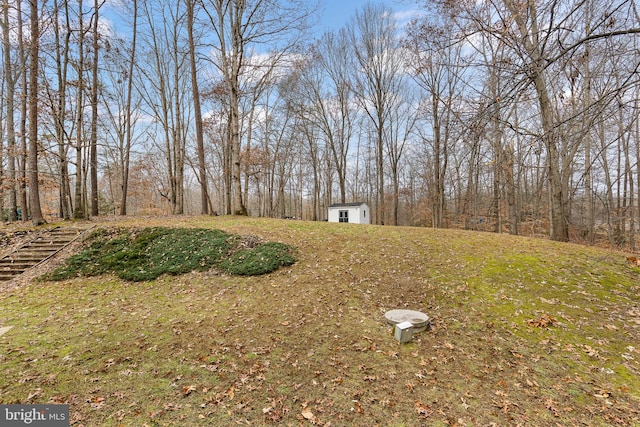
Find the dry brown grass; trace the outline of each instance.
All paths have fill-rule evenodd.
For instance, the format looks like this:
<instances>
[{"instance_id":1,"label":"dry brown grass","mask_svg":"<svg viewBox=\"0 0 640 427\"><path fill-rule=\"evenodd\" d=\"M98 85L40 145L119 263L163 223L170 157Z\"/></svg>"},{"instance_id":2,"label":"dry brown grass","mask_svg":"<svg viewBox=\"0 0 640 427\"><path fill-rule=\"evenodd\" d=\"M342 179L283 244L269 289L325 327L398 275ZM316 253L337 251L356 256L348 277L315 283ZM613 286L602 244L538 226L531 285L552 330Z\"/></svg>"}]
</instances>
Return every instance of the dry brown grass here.
<instances>
[{"instance_id":1,"label":"dry brown grass","mask_svg":"<svg viewBox=\"0 0 640 427\"><path fill-rule=\"evenodd\" d=\"M265 276L248 278L229 277L212 272L162 278L152 282L133 284L109 277L52 283L28 282L0 294L0 326L15 326L0 339L0 403L70 403L73 425L180 425L330 425L334 426L501 425L549 426L558 425L640 425L640 284L640 269L627 263L624 254L574 245L485 233L227 217L121 219L117 225L210 227L294 245L299 249L299 261L293 266ZM384 312L395 307L421 310L433 318L433 328L404 346L395 341L383 319Z\"/></svg>"}]
</instances>

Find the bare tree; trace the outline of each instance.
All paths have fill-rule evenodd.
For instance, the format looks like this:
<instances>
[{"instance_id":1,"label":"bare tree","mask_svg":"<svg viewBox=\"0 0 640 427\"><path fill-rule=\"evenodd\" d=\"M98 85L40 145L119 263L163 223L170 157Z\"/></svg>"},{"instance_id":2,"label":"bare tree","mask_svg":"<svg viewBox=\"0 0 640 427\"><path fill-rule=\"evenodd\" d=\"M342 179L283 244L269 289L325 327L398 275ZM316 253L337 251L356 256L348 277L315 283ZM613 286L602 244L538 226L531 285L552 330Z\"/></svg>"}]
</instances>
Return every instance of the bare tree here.
<instances>
[{"instance_id":1,"label":"bare tree","mask_svg":"<svg viewBox=\"0 0 640 427\"><path fill-rule=\"evenodd\" d=\"M375 134L374 141L376 152L377 196L377 211L376 220L378 224L384 224L386 212L385 207L385 160L384 146L385 130L389 122L393 109L397 104L397 99L401 82L402 57L398 55L399 49L399 40L397 32L397 26L391 10L381 5L366 4L363 9L357 12L351 27L350 37L353 45L353 53L361 72L357 74L356 87L357 99L369 118Z\"/></svg>"},{"instance_id":2,"label":"bare tree","mask_svg":"<svg viewBox=\"0 0 640 427\"><path fill-rule=\"evenodd\" d=\"M318 124L326 138L332 155L338 178L340 193L340 202L347 203L346 196L347 159L350 149L350 144L353 134L354 111L351 104L353 100L353 64L349 44L349 37L346 30L340 29L336 35L326 34L321 38L316 47L317 59L326 78L320 81L320 86L316 86L314 90L316 107L312 111L316 112ZM326 93L322 91L325 86L330 87L330 92Z\"/></svg>"},{"instance_id":3,"label":"bare tree","mask_svg":"<svg viewBox=\"0 0 640 427\"><path fill-rule=\"evenodd\" d=\"M200 93L197 75L197 70L196 53L194 37L194 14L195 0L186 0L187 6L187 26L189 49L189 55L191 74L191 82L193 101L196 141L196 146L198 162L198 178L200 185L201 202L200 212L204 215L209 214L209 201L205 157L202 114L200 99Z\"/></svg>"},{"instance_id":4,"label":"bare tree","mask_svg":"<svg viewBox=\"0 0 640 427\"><path fill-rule=\"evenodd\" d=\"M29 75L27 71L28 65L28 58L24 38L23 31L22 2L20 1L16 3L17 28L18 50L22 92L19 117L20 117L19 130L21 136L20 153L18 157L18 181L20 204L22 210L21 215L23 222L28 221L29 216L30 204L27 193L28 146L27 124L28 104L28 96L27 92Z\"/></svg>"},{"instance_id":5,"label":"bare tree","mask_svg":"<svg viewBox=\"0 0 640 427\"><path fill-rule=\"evenodd\" d=\"M353 67L349 66L350 49L346 31L341 29L338 34L326 33L316 44L303 61L299 61L288 82L288 90L282 92L287 99L287 106L305 123L305 132L308 137L320 138L320 141L313 141L309 148L315 160L314 169L318 168L317 151L321 142L331 156L331 165L337 176L340 202L346 203L349 146L354 134L353 123L355 116L352 85L350 81Z\"/></svg>"},{"instance_id":6,"label":"bare tree","mask_svg":"<svg viewBox=\"0 0 640 427\"><path fill-rule=\"evenodd\" d=\"M185 98L188 92L187 80L191 74L184 69L188 64L187 49L180 43L184 28L185 13L180 7L183 3L161 2L152 3L144 2L144 13L148 32L146 57L148 62L137 64L140 71L138 89L144 99L150 115L155 118L156 133L150 135L156 149L164 154L167 183L166 189L161 190L161 195L170 203L174 214L184 214L184 176L186 141L186 124L188 120L184 115L188 110Z\"/></svg>"},{"instance_id":7,"label":"bare tree","mask_svg":"<svg viewBox=\"0 0 640 427\"><path fill-rule=\"evenodd\" d=\"M569 82L564 77L565 65L572 61L576 62L588 47L600 40L631 36L640 32L632 11L632 2L625 0L600 5L599 13L592 13L594 2L566 0L547 3L541 3L530 0L524 1L502 0L498 3L487 1L438 2L456 21L472 43L481 35L507 48L502 60L495 64L513 77L507 85L503 86L500 99L486 106L494 110L497 103L504 105L515 100L520 93L525 100L528 94L532 94L537 104L537 116L530 115L520 122L521 129L516 129L511 122L507 122L509 127L522 135L535 135L544 152L546 192L548 200L549 236L555 240L568 240L571 220L572 181L576 171L574 160L583 145L579 135L585 135L585 130L593 122L592 118L614 99L614 93L629 83L624 83L617 88L612 88L601 97L592 99L571 117L559 101L568 90ZM589 25L577 25L585 16L593 18ZM620 54L614 50L609 50L601 59ZM572 80L577 76L567 76Z\"/></svg>"},{"instance_id":8,"label":"bare tree","mask_svg":"<svg viewBox=\"0 0 640 427\"><path fill-rule=\"evenodd\" d=\"M5 191L7 188L7 184L4 177L5 171L5 159L4 161L5 153L4 138L0 138L0 220L6 220L5 201ZM3 135L4 131L4 116L5 112L4 103L5 92L4 77L4 73L0 73L0 135Z\"/></svg>"},{"instance_id":9,"label":"bare tree","mask_svg":"<svg viewBox=\"0 0 640 427\"><path fill-rule=\"evenodd\" d=\"M87 214L86 209L86 174L85 176L86 165L84 159L85 144L84 113L85 93L86 83L84 73L86 67L85 60L85 38L87 30L84 27L84 19L83 2L78 2L78 57L75 66L77 74L76 111L76 124L75 147L76 154L75 159L75 165L76 177L74 195L74 218L79 219L85 218Z\"/></svg>"},{"instance_id":10,"label":"bare tree","mask_svg":"<svg viewBox=\"0 0 640 427\"><path fill-rule=\"evenodd\" d=\"M230 171L233 194L233 214L246 215L247 211L243 198L241 178L241 116L240 105L242 76L249 65L248 56L252 47L260 45L269 45L275 51L280 52L280 56L291 50L302 35L312 10L306 2L298 0L258 0L250 2L231 0L206 0L203 5L215 35L213 46L217 53L215 64L222 76L229 107L229 135Z\"/></svg>"},{"instance_id":11,"label":"bare tree","mask_svg":"<svg viewBox=\"0 0 640 427\"><path fill-rule=\"evenodd\" d=\"M91 215L96 217L99 213L98 196L98 137L97 133L98 121L98 89L100 85L98 80L99 60L99 37L98 26L100 5L99 0L94 0L94 12L92 18L92 52L93 56L92 69L92 84L90 92L90 101L92 110L90 143L90 158L89 162L90 172L91 194Z\"/></svg>"},{"instance_id":12,"label":"bare tree","mask_svg":"<svg viewBox=\"0 0 640 427\"><path fill-rule=\"evenodd\" d=\"M69 136L66 130L65 124L67 113L67 78L70 59L69 55L71 31L69 21L69 15L68 2L65 1L62 10L57 0L54 0L54 10L55 16L53 20L54 34L56 71L57 81L57 91L48 88L49 96L54 123L56 140L58 148L59 174L59 198L60 216L64 219L69 219L71 215L71 205L68 160L67 150L69 145L68 140ZM60 18L60 13L64 13L65 23L61 27ZM60 33L64 27L64 34Z\"/></svg>"},{"instance_id":13,"label":"bare tree","mask_svg":"<svg viewBox=\"0 0 640 427\"><path fill-rule=\"evenodd\" d=\"M515 25L517 33L516 39L526 54L525 61L527 79L533 86L537 97L542 131L541 139L546 150L548 182L550 197L549 215L551 226L550 235L553 240L569 240L569 191L567 183L570 172L569 166L572 158L561 146L562 141L551 95L549 77L550 64L575 52L578 47L593 40L640 32L640 28L631 28L620 31L609 31L587 34L575 41L569 38L569 33L562 30L558 23L568 20L570 15L564 14L560 3L551 4L540 10L535 2L531 0L525 5L520 5L511 0L502 0ZM549 52L549 48L555 39L556 50ZM602 20L594 28L602 28Z\"/></svg>"},{"instance_id":14,"label":"bare tree","mask_svg":"<svg viewBox=\"0 0 640 427\"><path fill-rule=\"evenodd\" d=\"M637 231L640 231L640 167L637 166L640 165L640 92L640 85L635 87L635 91L632 113L636 119L631 131L631 133L635 142L635 148L636 182L634 188L639 192L635 195L636 205L636 214L635 219L632 218L630 226L630 230L632 234L631 249L635 251L635 235Z\"/></svg>"},{"instance_id":15,"label":"bare tree","mask_svg":"<svg viewBox=\"0 0 640 427\"><path fill-rule=\"evenodd\" d=\"M29 137L28 158L29 172L28 170L29 184L29 197L31 218L33 225L40 225L45 223L41 208L38 175L38 100L39 46L39 25L38 0L30 0L30 35L29 58L29 89L28 93L29 117Z\"/></svg>"},{"instance_id":16,"label":"bare tree","mask_svg":"<svg viewBox=\"0 0 640 427\"><path fill-rule=\"evenodd\" d=\"M125 116L125 140L121 166L122 184L121 189L122 193L120 208L120 215L127 215L127 203L129 176L131 148L132 146L132 104L134 73L136 56L138 29L138 4L137 0L133 0L132 9L133 14L132 33L132 37L130 55L128 59L128 71L126 75L127 82L126 93L126 103L124 112Z\"/></svg>"},{"instance_id":17,"label":"bare tree","mask_svg":"<svg viewBox=\"0 0 640 427\"><path fill-rule=\"evenodd\" d=\"M392 185L392 204L391 215L392 225L399 225L400 191L400 178L402 166L407 145L414 134L419 115L416 113L418 100L411 94L411 89L407 86L402 86L399 91L397 101L394 107L389 118L388 127L384 138L385 154L388 159Z\"/></svg>"},{"instance_id":18,"label":"bare tree","mask_svg":"<svg viewBox=\"0 0 640 427\"><path fill-rule=\"evenodd\" d=\"M13 221L17 220L17 195L16 178L17 152L15 128L14 116L15 106L15 94L16 84L14 74L15 67L11 58L10 28L9 13L9 5L8 0L4 0L2 5L3 9L2 23L3 39L3 65L5 73L4 77L6 89L6 95L4 99L6 107L7 160L7 175L9 195L8 220Z\"/></svg>"},{"instance_id":19,"label":"bare tree","mask_svg":"<svg viewBox=\"0 0 640 427\"><path fill-rule=\"evenodd\" d=\"M460 105L455 105L454 101L459 100L464 89L464 61L461 44L456 42L456 36L452 29L452 23L430 15L419 21L415 21L409 28L408 36L404 44L409 51L406 62L415 81L424 92L425 96L424 109L431 133L427 138L431 142L433 162L432 171L433 178L430 190L432 202L432 223L435 228L443 227L446 206L445 193L445 185L449 159L449 150L455 139L455 129L461 127L458 118L461 114Z\"/></svg>"}]
</instances>

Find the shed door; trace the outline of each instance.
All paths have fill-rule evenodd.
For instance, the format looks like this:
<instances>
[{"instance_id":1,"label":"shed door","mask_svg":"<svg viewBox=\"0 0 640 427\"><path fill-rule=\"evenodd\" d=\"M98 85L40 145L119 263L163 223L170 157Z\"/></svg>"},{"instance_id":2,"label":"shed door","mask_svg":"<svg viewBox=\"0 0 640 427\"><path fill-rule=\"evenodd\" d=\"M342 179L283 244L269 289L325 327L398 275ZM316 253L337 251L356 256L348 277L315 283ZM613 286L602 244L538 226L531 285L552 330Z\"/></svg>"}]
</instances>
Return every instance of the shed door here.
<instances>
[{"instance_id":1,"label":"shed door","mask_svg":"<svg viewBox=\"0 0 640 427\"><path fill-rule=\"evenodd\" d=\"M340 210L339 213L339 222L342 223L347 223L349 222L348 215L349 210Z\"/></svg>"}]
</instances>

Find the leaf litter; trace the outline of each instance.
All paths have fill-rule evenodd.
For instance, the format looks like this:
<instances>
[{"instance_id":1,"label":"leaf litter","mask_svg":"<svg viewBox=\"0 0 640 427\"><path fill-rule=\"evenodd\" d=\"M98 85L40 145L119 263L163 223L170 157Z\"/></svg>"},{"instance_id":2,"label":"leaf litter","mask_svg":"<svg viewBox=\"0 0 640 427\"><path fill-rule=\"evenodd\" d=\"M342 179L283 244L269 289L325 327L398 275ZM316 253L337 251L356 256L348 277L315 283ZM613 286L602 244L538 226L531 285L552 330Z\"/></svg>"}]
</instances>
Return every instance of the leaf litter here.
<instances>
[{"instance_id":1,"label":"leaf litter","mask_svg":"<svg viewBox=\"0 0 640 427\"><path fill-rule=\"evenodd\" d=\"M621 256L599 250L530 239L454 231L381 227L342 227L330 224L220 217L222 218L171 218L172 226L209 227L294 245L301 251L298 264L259 278L232 277L204 272L165 277L133 285L110 276L53 283L27 283L0 295L0 323L20 326L0 339L0 358L3 364L0 394L1 403L54 402L71 404L72 425L422 425L631 425L639 423L638 286L638 275ZM432 317L432 330L416 335L410 344L399 345L382 319L386 309L415 308ZM165 226L167 219L149 221L154 226Z\"/></svg>"}]
</instances>

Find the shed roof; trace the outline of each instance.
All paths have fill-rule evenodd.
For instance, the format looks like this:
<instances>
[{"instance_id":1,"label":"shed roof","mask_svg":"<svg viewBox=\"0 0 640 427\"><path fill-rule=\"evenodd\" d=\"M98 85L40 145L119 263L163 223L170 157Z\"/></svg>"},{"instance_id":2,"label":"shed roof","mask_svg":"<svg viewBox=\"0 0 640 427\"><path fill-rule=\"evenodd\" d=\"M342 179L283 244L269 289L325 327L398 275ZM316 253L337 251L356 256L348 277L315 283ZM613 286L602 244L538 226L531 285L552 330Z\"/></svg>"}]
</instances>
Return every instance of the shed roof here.
<instances>
[{"instance_id":1,"label":"shed roof","mask_svg":"<svg viewBox=\"0 0 640 427\"><path fill-rule=\"evenodd\" d=\"M356 207L364 205L366 205L366 203L364 202L355 202L351 203L335 203L330 205L329 208L346 207Z\"/></svg>"}]
</instances>

